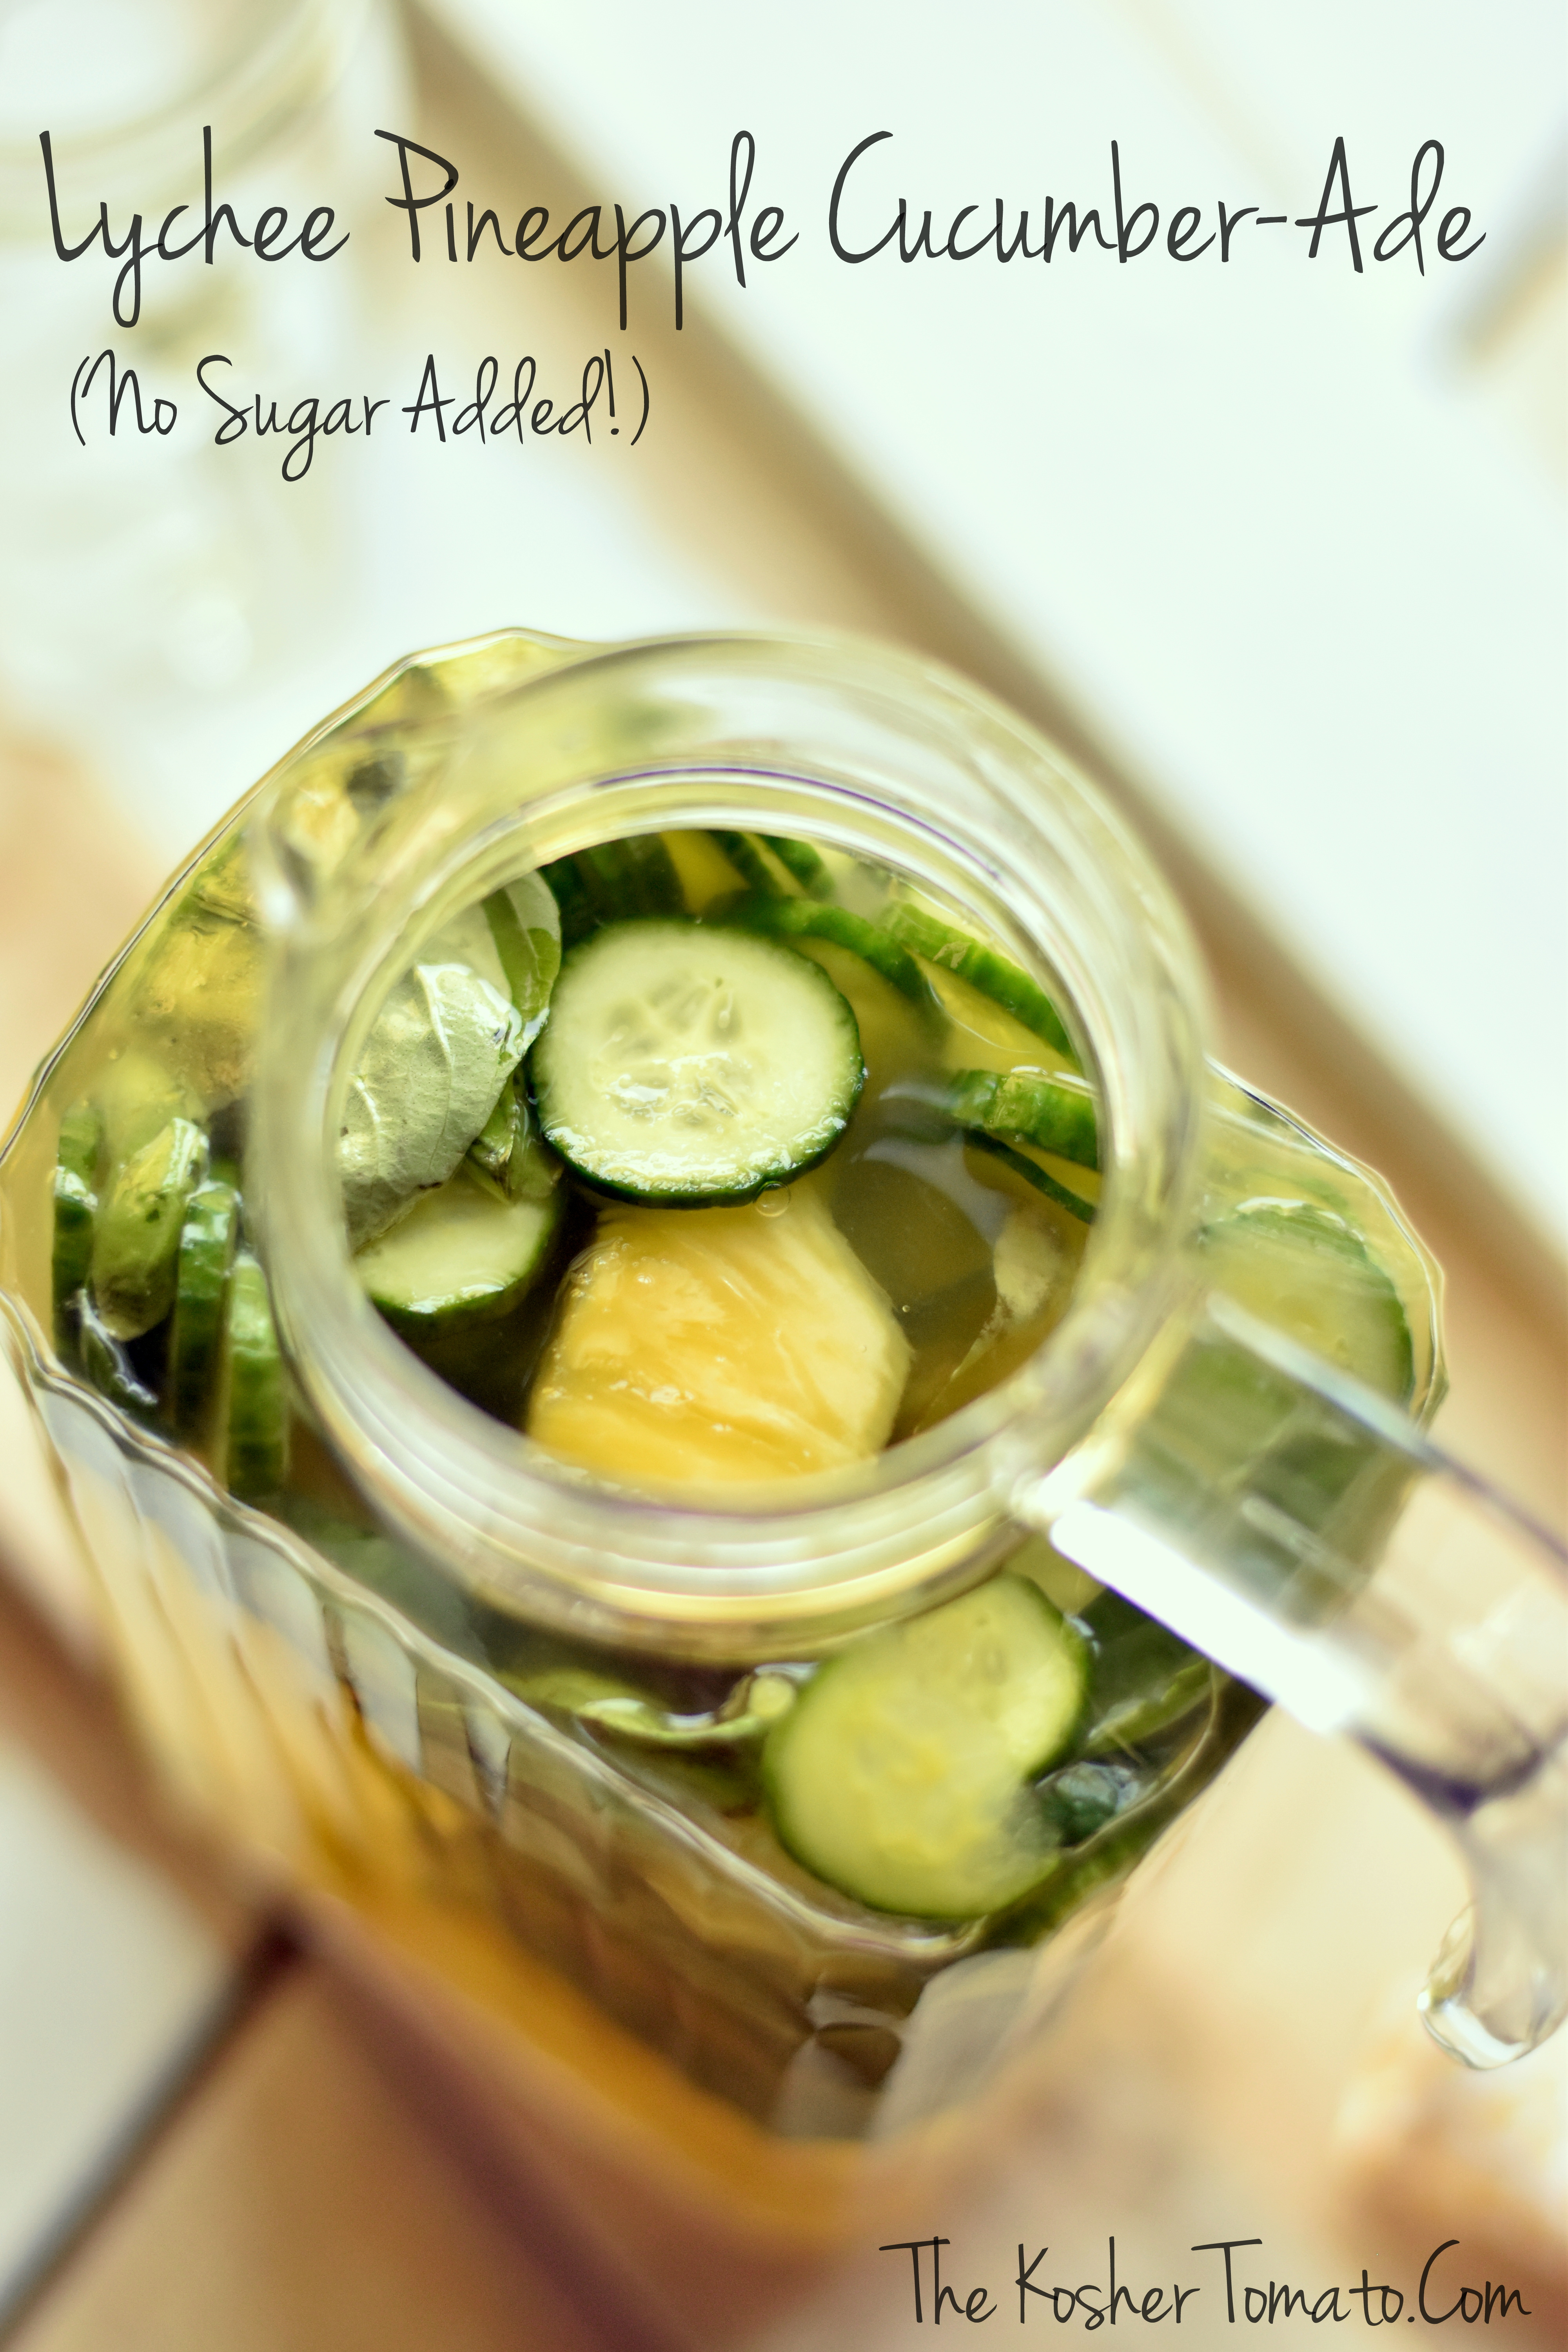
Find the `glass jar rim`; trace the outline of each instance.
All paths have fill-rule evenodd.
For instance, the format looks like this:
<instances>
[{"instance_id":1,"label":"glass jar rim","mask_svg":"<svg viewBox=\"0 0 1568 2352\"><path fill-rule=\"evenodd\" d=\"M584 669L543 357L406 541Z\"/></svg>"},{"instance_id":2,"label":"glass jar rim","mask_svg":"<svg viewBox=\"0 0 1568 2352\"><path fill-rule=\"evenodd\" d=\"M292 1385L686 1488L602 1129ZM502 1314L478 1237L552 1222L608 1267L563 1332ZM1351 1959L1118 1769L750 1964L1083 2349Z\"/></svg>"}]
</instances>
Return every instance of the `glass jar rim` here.
<instances>
[{"instance_id":1,"label":"glass jar rim","mask_svg":"<svg viewBox=\"0 0 1568 2352\"><path fill-rule=\"evenodd\" d=\"M281 1328L317 1413L375 1509L399 1534L489 1604L619 1646L719 1658L805 1654L956 1587L1020 1538L1007 1513L1013 1489L1078 1447L1144 1357L1189 1278L1181 1261L1201 1170L1205 992L1185 921L1140 846L1082 777L1024 722L952 673L889 649L831 636L722 634L556 651L550 667L425 723L422 777L330 871L309 871L291 835L290 762L261 805L253 845L277 942L257 1093L265 1244ZM584 841L671 822L742 821L765 799L769 830L814 835L926 878L1064 980L1103 1093L1105 1189L1083 1276L1064 1320L1022 1369L947 1420L854 1469L802 1479L717 1510L606 1489L479 1411L417 1362L370 1308L350 1264L329 1149L352 1050L414 943L482 887ZM309 746L388 743L384 682Z\"/></svg>"}]
</instances>

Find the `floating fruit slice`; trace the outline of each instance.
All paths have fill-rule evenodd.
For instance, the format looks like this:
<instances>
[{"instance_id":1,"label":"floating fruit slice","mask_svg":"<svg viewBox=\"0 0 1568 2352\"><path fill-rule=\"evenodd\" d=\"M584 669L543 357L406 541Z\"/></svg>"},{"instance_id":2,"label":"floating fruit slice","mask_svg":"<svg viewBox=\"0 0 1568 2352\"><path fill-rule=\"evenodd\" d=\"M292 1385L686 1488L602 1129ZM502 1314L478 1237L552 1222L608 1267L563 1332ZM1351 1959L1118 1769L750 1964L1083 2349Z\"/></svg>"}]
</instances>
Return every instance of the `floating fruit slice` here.
<instances>
[{"instance_id":1,"label":"floating fruit slice","mask_svg":"<svg viewBox=\"0 0 1568 2352\"><path fill-rule=\"evenodd\" d=\"M567 955L557 981L550 1019L531 1059L530 1076L543 1137L570 1167L598 1190L628 1199L696 1205L749 1200L765 1187L786 1182L830 1151L847 1123L865 1079L859 1035L849 1003L809 958L740 929L654 919L606 925Z\"/></svg>"},{"instance_id":2,"label":"floating fruit slice","mask_svg":"<svg viewBox=\"0 0 1568 2352\"><path fill-rule=\"evenodd\" d=\"M1394 1285L1360 1237L1341 1219L1310 1203L1259 1200L1243 1206L1207 1227L1198 1238L1205 1275L1213 1286L1321 1357L1398 1402L1407 1401L1414 1387L1414 1355L1408 1321Z\"/></svg>"},{"instance_id":3,"label":"floating fruit slice","mask_svg":"<svg viewBox=\"0 0 1568 2352\"><path fill-rule=\"evenodd\" d=\"M510 1200L461 1170L447 1183L422 1196L397 1223L358 1254L355 1265L368 1296L395 1328L409 1338L429 1337L498 1319L516 1304L542 1268L560 1217L557 1196Z\"/></svg>"},{"instance_id":4,"label":"floating fruit slice","mask_svg":"<svg viewBox=\"0 0 1568 2352\"><path fill-rule=\"evenodd\" d=\"M1086 1644L1032 1582L1005 1574L936 1610L862 1637L820 1668L769 1738L763 1769L774 1823L784 1843L815 1874L875 1908L943 1919L980 1916L1016 1898L1049 1867L1058 1841L1026 1786L1070 1745L1084 1711L1090 1666Z\"/></svg>"},{"instance_id":5,"label":"floating fruit slice","mask_svg":"<svg viewBox=\"0 0 1568 2352\"><path fill-rule=\"evenodd\" d=\"M715 1486L832 1469L874 1455L889 1437L910 1353L889 1307L809 1187L754 1206L700 1211L614 1208L602 1216L595 1240L572 1272L561 1322L535 1383L526 1421L529 1433L560 1454L616 1481Z\"/></svg>"}]
</instances>

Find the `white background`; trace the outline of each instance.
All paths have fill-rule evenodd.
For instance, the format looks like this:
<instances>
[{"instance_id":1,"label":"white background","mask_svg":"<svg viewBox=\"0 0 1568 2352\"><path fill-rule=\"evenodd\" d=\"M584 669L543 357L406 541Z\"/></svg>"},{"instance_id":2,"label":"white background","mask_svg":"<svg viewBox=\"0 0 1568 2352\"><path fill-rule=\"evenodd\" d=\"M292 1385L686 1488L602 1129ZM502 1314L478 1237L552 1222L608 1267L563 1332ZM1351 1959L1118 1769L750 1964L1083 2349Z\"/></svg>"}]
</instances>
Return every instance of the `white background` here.
<instances>
[{"instance_id":1,"label":"white background","mask_svg":"<svg viewBox=\"0 0 1568 2352\"><path fill-rule=\"evenodd\" d=\"M1479 392L1468 357L1563 222L1563 19L1551 0L1508 0L1485 11L1415 0L1261 5L1250 0L982 0L959 11L805 0L783 15L742 15L707 0L656 10L611 0L584 13L445 0L439 11L575 149L596 192L693 211L722 195L731 135L743 124L759 142L753 203L782 203L801 244L740 290L714 256L690 283L1001 629L1067 682L1100 734L1542 1226L1563 1234L1568 1034L1562 483ZM943 227L963 203L1029 213L1037 246L1045 194L1111 211L1109 142L1119 140L1126 199L1159 202L1163 234L1140 261L1061 247L1054 263L837 261L826 240L826 196L848 151L877 130L894 136L858 165L847 210L869 244L902 194ZM1345 138L1366 266L1355 274L1343 229L1329 230L1315 263L1295 226L1237 230L1229 264L1169 261L1163 230L1177 203L1215 205L1313 214L1337 135ZM1373 241L1407 203L1411 163L1426 138L1444 142L1444 184L1426 226L1426 275L1409 250L1378 266ZM1465 264L1436 258L1435 229L1461 203L1488 242Z\"/></svg>"}]
</instances>

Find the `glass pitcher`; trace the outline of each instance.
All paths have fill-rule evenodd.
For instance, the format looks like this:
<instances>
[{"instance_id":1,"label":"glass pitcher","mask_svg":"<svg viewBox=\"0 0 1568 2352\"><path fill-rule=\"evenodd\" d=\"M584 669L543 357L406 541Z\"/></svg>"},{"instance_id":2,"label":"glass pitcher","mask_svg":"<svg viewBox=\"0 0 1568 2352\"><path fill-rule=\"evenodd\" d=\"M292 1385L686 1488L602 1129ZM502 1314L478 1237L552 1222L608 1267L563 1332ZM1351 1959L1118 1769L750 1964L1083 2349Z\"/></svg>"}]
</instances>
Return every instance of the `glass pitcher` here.
<instances>
[{"instance_id":1,"label":"glass pitcher","mask_svg":"<svg viewBox=\"0 0 1568 2352\"><path fill-rule=\"evenodd\" d=\"M815 2193L843 2200L858 2140L908 2147L1009 2070L1140 1858L1233 1753L1269 1697L1378 1753L1458 1838L1476 1891L1425 1996L1437 2037L1472 2063L1495 2063L1540 2042L1563 2016L1564 1601L1562 1552L1435 1451L1422 1432L1443 1392L1436 1272L1379 1180L1205 1058L1205 990L1183 919L1133 840L1053 750L1002 708L930 664L828 639L698 638L595 649L514 631L401 664L289 755L178 875L42 1071L0 1168L5 1327L85 1538L114 1668L146 1740L182 1796L301 1885L345 1903L554 2067L559 2113L637 2111L657 2163L692 2163L719 2199L752 2196L797 2227ZM603 845L683 829L808 843L916 892L1059 1006L1098 1105L1100 1182L1080 1273L1055 1328L981 1394L870 1460L707 1507L586 1477L460 1394L373 1311L349 1255L334 1150L347 1082L387 992L456 912L506 882ZM757 1757L818 1674L1003 1580L1044 1594L1097 1660L1099 1725L1038 1787L1039 1866L969 1916L903 1914L807 1868L778 1834ZM288 1368L273 1428L218 1475L175 1423L156 1330L127 1349L93 1311L89 1243L110 1162L159 1125L237 1176L240 1234L219 1281ZM1313 1240L1326 1290L1274 1249L1281 1234ZM1369 1354L1342 1341L1368 1306L1382 1336Z\"/></svg>"}]
</instances>

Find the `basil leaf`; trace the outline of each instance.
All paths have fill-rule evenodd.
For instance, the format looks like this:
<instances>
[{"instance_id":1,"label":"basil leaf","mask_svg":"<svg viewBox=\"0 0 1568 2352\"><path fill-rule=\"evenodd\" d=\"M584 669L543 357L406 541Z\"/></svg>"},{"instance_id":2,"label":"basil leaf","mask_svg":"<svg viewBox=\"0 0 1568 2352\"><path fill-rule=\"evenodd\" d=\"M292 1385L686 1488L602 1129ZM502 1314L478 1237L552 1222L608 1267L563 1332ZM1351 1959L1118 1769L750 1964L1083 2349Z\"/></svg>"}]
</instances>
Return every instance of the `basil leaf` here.
<instances>
[{"instance_id":1,"label":"basil leaf","mask_svg":"<svg viewBox=\"0 0 1568 2352\"><path fill-rule=\"evenodd\" d=\"M345 1098L337 1157L351 1246L357 1248L386 1228L420 1191L447 1181L483 1127L522 1051L523 1024L517 1010L467 963L417 963L392 990L365 1042Z\"/></svg>"},{"instance_id":2,"label":"basil leaf","mask_svg":"<svg viewBox=\"0 0 1568 2352\"><path fill-rule=\"evenodd\" d=\"M554 897L541 875L534 873L495 892L484 903L483 908L512 1001L523 1022L522 1049L525 1053L543 1025L562 957L560 914Z\"/></svg>"}]
</instances>

